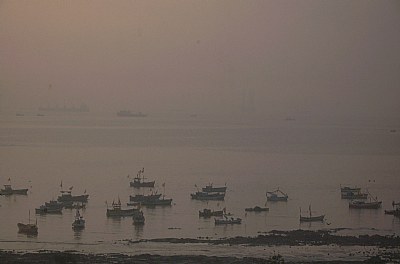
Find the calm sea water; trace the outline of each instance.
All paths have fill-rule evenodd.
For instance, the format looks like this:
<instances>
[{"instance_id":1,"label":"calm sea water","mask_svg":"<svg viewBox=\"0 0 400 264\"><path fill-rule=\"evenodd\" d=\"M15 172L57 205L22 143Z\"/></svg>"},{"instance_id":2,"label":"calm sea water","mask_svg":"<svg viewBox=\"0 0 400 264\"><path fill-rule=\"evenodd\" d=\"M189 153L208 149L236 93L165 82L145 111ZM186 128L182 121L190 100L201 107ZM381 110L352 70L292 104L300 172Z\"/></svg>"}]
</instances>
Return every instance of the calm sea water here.
<instances>
[{"instance_id":1,"label":"calm sea water","mask_svg":"<svg viewBox=\"0 0 400 264\"><path fill-rule=\"evenodd\" d=\"M50 115L44 116L26 115L21 117L2 115L0 126L0 184L7 184L9 177L14 188L30 188L27 196L0 196L0 248L34 249L88 249L100 251L126 252L124 248L115 246L119 241L168 237L213 237L252 236L275 229L279 230L337 228L350 228L346 232L357 234L361 233L400 234L400 219L384 214L384 209L391 209L392 200L400 201L400 131L392 132L390 126L341 125L308 123L300 120L292 121L267 120L261 122L213 121L200 118L174 119L150 117L141 119L94 115ZM130 193L148 193L147 189L134 189L129 186L128 174L134 176L144 166L146 178L156 180L156 189L173 199L173 206L151 209L143 208L146 219L144 227L133 226L131 218L111 219L106 217L106 200L109 204L119 198L124 205L128 202ZM90 199L83 214L88 224L82 232L76 233L71 227L75 212L65 209L62 215L34 215L35 208L59 195L61 180L65 189L73 185L73 194L82 194L86 189ZM349 210L348 201L340 199L340 184L355 185L366 188L383 202L383 208L378 210ZM195 185L200 186L210 183L229 186L225 200L205 202L190 200L190 194L196 191ZM198 218L198 211L204 208L224 209L243 219L242 225L226 226L215 226L213 220ZM289 201L285 203L268 203L269 212L245 214L244 209L255 205L264 206L266 202L265 192L279 187L289 194ZM307 210L310 203L315 214L326 214L326 223L299 224L299 207ZM37 219L39 230L38 237L32 238L17 233L17 222L27 222L29 210L33 221ZM249 248L243 254L255 255Z\"/></svg>"}]
</instances>

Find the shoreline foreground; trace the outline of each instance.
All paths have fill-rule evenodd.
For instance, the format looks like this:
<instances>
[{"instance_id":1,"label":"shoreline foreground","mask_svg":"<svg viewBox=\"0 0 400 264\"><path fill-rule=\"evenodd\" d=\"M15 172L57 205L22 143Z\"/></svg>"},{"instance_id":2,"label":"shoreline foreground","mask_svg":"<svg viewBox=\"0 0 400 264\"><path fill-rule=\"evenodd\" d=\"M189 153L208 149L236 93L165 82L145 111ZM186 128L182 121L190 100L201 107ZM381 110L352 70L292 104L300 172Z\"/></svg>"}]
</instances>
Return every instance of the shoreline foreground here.
<instances>
[{"instance_id":1,"label":"shoreline foreground","mask_svg":"<svg viewBox=\"0 0 400 264\"><path fill-rule=\"evenodd\" d=\"M390 236L374 235L344 236L334 234L338 229L331 230L321 230L315 231L303 230L281 231L276 230L264 233L254 237L237 237L216 239L202 238L193 239L189 238L164 238L144 240L127 240L126 242L133 247L139 243L163 243L193 245L199 243L206 243L211 246L218 245L224 245L228 246L239 245L247 247L267 247L271 248L283 246L306 248L334 245L343 248L355 246L364 247L364 251L357 260L353 258L348 260L345 258L338 260L331 259L327 253L326 260L306 260L299 258L299 260L293 259L293 256L288 260L285 255L274 253L267 257L263 258L252 256L245 256L241 257L233 256L211 256L195 254L180 254L176 252L172 255L167 256L148 253L144 254L129 255L121 253L86 253L74 250L62 251L44 250L32 251L0 250L0 257L1 263L78 263L76 264L85 263L136 263L140 264L145 263L169 263L184 264L205 263L209 264L230 263L240 264L261 263L377 263L400 263L400 237L394 235ZM366 252L368 247L373 247L380 250L370 252Z\"/></svg>"},{"instance_id":2,"label":"shoreline foreground","mask_svg":"<svg viewBox=\"0 0 400 264\"><path fill-rule=\"evenodd\" d=\"M55 264L62 263L80 264L87 263L97 264L106 263L135 264L156 263L193 264L197 263L218 264L225 264L229 263L240 264L246 264L289 263L293 264L306 263L321 263L339 264L350 263L354 264L359 263L398 263L400 258L399 254L381 255L373 256L363 260L354 260L348 261L344 260L304 261L285 261L281 255L274 255L268 258L260 258L246 257L242 258L234 257L226 257L195 255L184 255L166 256L145 254L132 256L123 254L86 254L69 251L47 251L23 253L10 251L0 251L0 258L2 264L28 263L32 264L47 263Z\"/></svg>"}]
</instances>

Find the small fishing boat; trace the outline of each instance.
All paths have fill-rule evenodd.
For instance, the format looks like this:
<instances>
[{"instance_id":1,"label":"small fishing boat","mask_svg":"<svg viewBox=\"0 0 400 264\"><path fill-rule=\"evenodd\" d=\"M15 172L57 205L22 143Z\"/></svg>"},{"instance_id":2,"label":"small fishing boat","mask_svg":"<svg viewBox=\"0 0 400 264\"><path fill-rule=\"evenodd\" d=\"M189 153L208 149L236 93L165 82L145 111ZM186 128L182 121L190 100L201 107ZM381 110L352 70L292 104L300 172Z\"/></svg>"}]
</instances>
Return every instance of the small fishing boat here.
<instances>
[{"instance_id":1,"label":"small fishing boat","mask_svg":"<svg viewBox=\"0 0 400 264\"><path fill-rule=\"evenodd\" d=\"M150 200L146 200L141 202L140 204L147 207L164 206L170 206L172 203L172 199L167 199L164 197L162 197L162 198Z\"/></svg>"},{"instance_id":2,"label":"small fishing boat","mask_svg":"<svg viewBox=\"0 0 400 264\"><path fill-rule=\"evenodd\" d=\"M258 212L269 211L269 208L265 207L264 207L254 206L256 207L249 208L245 208L245 211L248 212Z\"/></svg>"},{"instance_id":3,"label":"small fishing boat","mask_svg":"<svg viewBox=\"0 0 400 264\"><path fill-rule=\"evenodd\" d=\"M309 216L302 216L301 209L300 207L300 222L322 222L324 219L325 215L318 215L316 216L312 215L311 205L309 205Z\"/></svg>"},{"instance_id":4,"label":"small fishing boat","mask_svg":"<svg viewBox=\"0 0 400 264\"><path fill-rule=\"evenodd\" d=\"M393 201L392 203L393 209L394 210L385 210L385 214L393 215L396 216L400 216L400 202L397 203Z\"/></svg>"},{"instance_id":5,"label":"small fishing boat","mask_svg":"<svg viewBox=\"0 0 400 264\"><path fill-rule=\"evenodd\" d=\"M229 218L228 216L224 214L221 218L214 218L215 225L220 225L237 224L241 224L242 219L240 218L235 218L231 216Z\"/></svg>"},{"instance_id":6,"label":"small fishing boat","mask_svg":"<svg viewBox=\"0 0 400 264\"><path fill-rule=\"evenodd\" d=\"M225 193L227 188L226 186L220 187L214 187L212 183L209 183L211 184L205 186L205 187L202 188L202 192L208 192L206 193L213 192Z\"/></svg>"},{"instance_id":7,"label":"small fishing boat","mask_svg":"<svg viewBox=\"0 0 400 264\"><path fill-rule=\"evenodd\" d=\"M59 195L57 199L60 202L74 202L87 203L89 195L85 193L81 195L75 195L77 196L72 195L72 186L70 189L65 191L63 190L62 189L60 197Z\"/></svg>"},{"instance_id":8,"label":"small fishing boat","mask_svg":"<svg viewBox=\"0 0 400 264\"><path fill-rule=\"evenodd\" d=\"M342 193L345 192L343 193L352 192L360 192L361 190L361 188L360 187L356 187L344 186L345 187L339 186L341 187L341 191Z\"/></svg>"},{"instance_id":9,"label":"small fishing boat","mask_svg":"<svg viewBox=\"0 0 400 264\"><path fill-rule=\"evenodd\" d=\"M139 209L134 208L126 209L122 209L120 199L118 199L118 202L114 202L113 200L112 207L110 210L107 205L106 217L120 217L133 216Z\"/></svg>"},{"instance_id":10,"label":"small fishing boat","mask_svg":"<svg viewBox=\"0 0 400 264\"><path fill-rule=\"evenodd\" d=\"M141 210L137 212L133 215L133 224L136 225L143 225L145 222L145 218L143 213Z\"/></svg>"},{"instance_id":11,"label":"small fishing boat","mask_svg":"<svg viewBox=\"0 0 400 264\"><path fill-rule=\"evenodd\" d=\"M144 172L144 167L143 169L138 171L137 175L134 179L134 180L130 182L130 186L133 187L137 188L144 187L148 187L153 188L155 184L155 181L145 181Z\"/></svg>"},{"instance_id":12,"label":"small fishing boat","mask_svg":"<svg viewBox=\"0 0 400 264\"><path fill-rule=\"evenodd\" d=\"M224 200L225 194L226 193L222 193L216 192L217 193L203 192L197 192L193 194L191 194L191 198L197 200Z\"/></svg>"},{"instance_id":13,"label":"small fishing boat","mask_svg":"<svg viewBox=\"0 0 400 264\"><path fill-rule=\"evenodd\" d=\"M349 208L358 209L377 209L381 207L382 201L366 201L354 200L350 202L349 203Z\"/></svg>"},{"instance_id":14,"label":"small fishing boat","mask_svg":"<svg viewBox=\"0 0 400 264\"><path fill-rule=\"evenodd\" d=\"M277 202L278 201L286 201L288 200L288 196L287 194L283 192L278 188L277 190L273 191L266 191L267 201Z\"/></svg>"},{"instance_id":15,"label":"small fishing boat","mask_svg":"<svg viewBox=\"0 0 400 264\"><path fill-rule=\"evenodd\" d=\"M131 202L141 202L151 200L156 200L160 198L162 194L152 193L147 195L138 194L133 196L131 194L129 197Z\"/></svg>"},{"instance_id":16,"label":"small fishing boat","mask_svg":"<svg viewBox=\"0 0 400 264\"><path fill-rule=\"evenodd\" d=\"M378 201L377 197L374 197L368 192L370 198L369 201L361 200L353 200L349 202L349 208L356 209L377 209L381 207L382 201Z\"/></svg>"},{"instance_id":17,"label":"small fishing boat","mask_svg":"<svg viewBox=\"0 0 400 264\"><path fill-rule=\"evenodd\" d=\"M52 201L46 202L38 208L35 209L35 213L38 214L62 214L62 210L64 206L64 204L54 200L50 200Z\"/></svg>"},{"instance_id":18,"label":"small fishing boat","mask_svg":"<svg viewBox=\"0 0 400 264\"><path fill-rule=\"evenodd\" d=\"M17 223L18 231L20 233L26 234L29 235L37 235L38 233L37 219L35 223L36 224L31 224L30 221L30 210L29 212L29 217L28 224L21 223Z\"/></svg>"},{"instance_id":19,"label":"small fishing boat","mask_svg":"<svg viewBox=\"0 0 400 264\"><path fill-rule=\"evenodd\" d=\"M78 208L76 211L76 213L75 218L73 223L72 224L72 228L75 230L77 230L85 228L85 220L81 214L80 213Z\"/></svg>"},{"instance_id":20,"label":"small fishing boat","mask_svg":"<svg viewBox=\"0 0 400 264\"><path fill-rule=\"evenodd\" d=\"M13 189L10 184L5 184L3 189L0 190L0 195L27 195L27 193L28 189Z\"/></svg>"},{"instance_id":21,"label":"small fishing boat","mask_svg":"<svg viewBox=\"0 0 400 264\"><path fill-rule=\"evenodd\" d=\"M344 199L352 199L350 200L357 199L367 199L368 195L368 193L365 193L361 192L361 188L359 187L354 187L346 186L342 187L341 185L341 198Z\"/></svg>"},{"instance_id":22,"label":"small fishing boat","mask_svg":"<svg viewBox=\"0 0 400 264\"><path fill-rule=\"evenodd\" d=\"M222 216L223 214L223 210L218 210L216 211L209 209L204 208L206 209L203 209L203 211L199 211L199 217L209 218L213 216Z\"/></svg>"},{"instance_id":23,"label":"small fishing boat","mask_svg":"<svg viewBox=\"0 0 400 264\"><path fill-rule=\"evenodd\" d=\"M363 193L359 191L354 191L352 192L341 192L341 198L344 199L352 199L350 200L359 199L366 199L368 198L368 194L367 193Z\"/></svg>"}]
</instances>

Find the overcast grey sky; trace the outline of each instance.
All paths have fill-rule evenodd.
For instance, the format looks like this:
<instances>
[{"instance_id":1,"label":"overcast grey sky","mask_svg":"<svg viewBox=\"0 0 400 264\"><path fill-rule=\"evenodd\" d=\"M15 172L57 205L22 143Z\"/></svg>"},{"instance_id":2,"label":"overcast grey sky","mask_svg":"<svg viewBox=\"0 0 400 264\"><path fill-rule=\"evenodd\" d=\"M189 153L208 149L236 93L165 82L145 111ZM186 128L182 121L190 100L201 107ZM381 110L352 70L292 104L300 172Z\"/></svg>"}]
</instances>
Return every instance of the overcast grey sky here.
<instances>
[{"instance_id":1,"label":"overcast grey sky","mask_svg":"<svg viewBox=\"0 0 400 264\"><path fill-rule=\"evenodd\" d=\"M122 109L150 112L181 110L189 112L214 112L233 113L241 109L243 94L254 93L254 103L257 115L315 115L365 117L398 117L400 112L400 1L237 1L233 0L199 1L56 1L52 0L0 1L0 89L2 109L36 108L46 104L88 104L92 111L114 111Z\"/></svg>"}]
</instances>

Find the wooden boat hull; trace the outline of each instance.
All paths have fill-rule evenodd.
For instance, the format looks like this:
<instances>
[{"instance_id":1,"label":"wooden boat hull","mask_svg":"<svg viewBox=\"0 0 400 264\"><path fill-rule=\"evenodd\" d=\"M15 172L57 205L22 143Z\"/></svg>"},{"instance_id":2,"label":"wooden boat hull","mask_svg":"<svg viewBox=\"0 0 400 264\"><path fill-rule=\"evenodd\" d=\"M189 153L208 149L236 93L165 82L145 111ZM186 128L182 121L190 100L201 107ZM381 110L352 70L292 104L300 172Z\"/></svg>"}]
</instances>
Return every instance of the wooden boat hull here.
<instances>
[{"instance_id":1,"label":"wooden boat hull","mask_svg":"<svg viewBox=\"0 0 400 264\"><path fill-rule=\"evenodd\" d=\"M38 234L38 228L36 224L27 224L19 223L17 224L18 230L18 232L21 233L27 234L34 235Z\"/></svg>"},{"instance_id":2,"label":"wooden boat hull","mask_svg":"<svg viewBox=\"0 0 400 264\"><path fill-rule=\"evenodd\" d=\"M366 199L368 198L368 194L364 193L360 193L346 192L342 192L341 194L341 198L344 199Z\"/></svg>"},{"instance_id":3,"label":"wooden boat hull","mask_svg":"<svg viewBox=\"0 0 400 264\"><path fill-rule=\"evenodd\" d=\"M134 196L130 195L130 201L133 202L141 202L151 200L156 200L160 198L162 194L151 194L149 195L136 195Z\"/></svg>"},{"instance_id":4,"label":"wooden boat hull","mask_svg":"<svg viewBox=\"0 0 400 264\"><path fill-rule=\"evenodd\" d=\"M142 187L146 187L153 188L155 184L155 181L150 181L152 182L130 182L130 186L133 187L138 188Z\"/></svg>"},{"instance_id":5,"label":"wooden boat hull","mask_svg":"<svg viewBox=\"0 0 400 264\"><path fill-rule=\"evenodd\" d=\"M39 207L41 208L36 208L35 211L36 214L42 214L40 215L47 214L62 214L62 208L53 208L43 207Z\"/></svg>"},{"instance_id":6,"label":"wooden boat hull","mask_svg":"<svg viewBox=\"0 0 400 264\"><path fill-rule=\"evenodd\" d=\"M126 217L133 216L138 209L107 209L106 216L109 217Z\"/></svg>"},{"instance_id":7,"label":"wooden boat hull","mask_svg":"<svg viewBox=\"0 0 400 264\"><path fill-rule=\"evenodd\" d=\"M359 187L349 187L345 186L347 187L341 187L341 191L342 193L347 192L354 192L352 193L356 192L360 192L361 190L361 188Z\"/></svg>"},{"instance_id":8,"label":"wooden boat hull","mask_svg":"<svg viewBox=\"0 0 400 264\"><path fill-rule=\"evenodd\" d=\"M308 217L304 216L300 216L300 222L322 222L324 219L325 215L321 215L319 216L314 216Z\"/></svg>"},{"instance_id":9,"label":"wooden boat hull","mask_svg":"<svg viewBox=\"0 0 400 264\"><path fill-rule=\"evenodd\" d=\"M75 220L72 224L72 228L76 230L77 229L84 229L85 227L85 221L83 220Z\"/></svg>"},{"instance_id":10,"label":"wooden boat hull","mask_svg":"<svg viewBox=\"0 0 400 264\"><path fill-rule=\"evenodd\" d=\"M220 192L225 193L227 188L226 186L222 187L215 187L208 185L210 186L203 187L202 190L204 192Z\"/></svg>"},{"instance_id":11,"label":"wooden boat hull","mask_svg":"<svg viewBox=\"0 0 400 264\"><path fill-rule=\"evenodd\" d=\"M381 207L382 202L380 201L378 202L374 202L356 203L350 202L349 204L349 208L356 209L377 209Z\"/></svg>"},{"instance_id":12,"label":"wooden boat hull","mask_svg":"<svg viewBox=\"0 0 400 264\"><path fill-rule=\"evenodd\" d=\"M141 204L141 205L149 207L160 206L170 206L172 202L172 199L158 199L156 200L143 201Z\"/></svg>"},{"instance_id":13,"label":"wooden boat hull","mask_svg":"<svg viewBox=\"0 0 400 264\"><path fill-rule=\"evenodd\" d=\"M245 208L245 211L248 212L258 212L269 211L269 208L264 207L264 208L256 206L257 207L249 208Z\"/></svg>"},{"instance_id":14,"label":"wooden boat hull","mask_svg":"<svg viewBox=\"0 0 400 264\"><path fill-rule=\"evenodd\" d=\"M278 189L274 191L266 191L267 201L275 202L284 201L286 202L288 200L288 196L287 194L283 192Z\"/></svg>"},{"instance_id":15,"label":"wooden boat hull","mask_svg":"<svg viewBox=\"0 0 400 264\"><path fill-rule=\"evenodd\" d=\"M0 195L27 195L28 189L11 189L13 190L5 189L1 189L0 191Z\"/></svg>"},{"instance_id":16,"label":"wooden boat hull","mask_svg":"<svg viewBox=\"0 0 400 264\"><path fill-rule=\"evenodd\" d=\"M83 194L85 195L79 195L75 196L69 195L62 195L57 198L57 201L62 202L77 202L86 203L88 200L89 195L87 194Z\"/></svg>"},{"instance_id":17,"label":"wooden boat hull","mask_svg":"<svg viewBox=\"0 0 400 264\"><path fill-rule=\"evenodd\" d=\"M197 192L199 193L191 194L191 198L197 200L224 200L225 194L226 193L201 193Z\"/></svg>"},{"instance_id":18,"label":"wooden boat hull","mask_svg":"<svg viewBox=\"0 0 400 264\"><path fill-rule=\"evenodd\" d=\"M385 214L397 216L400 216L400 209L395 209L397 210L385 210Z\"/></svg>"}]
</instances>

